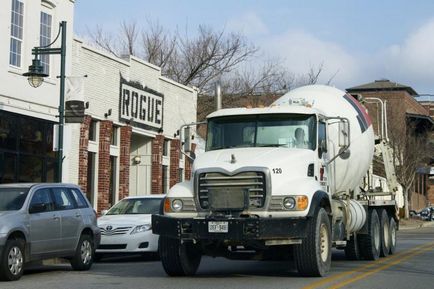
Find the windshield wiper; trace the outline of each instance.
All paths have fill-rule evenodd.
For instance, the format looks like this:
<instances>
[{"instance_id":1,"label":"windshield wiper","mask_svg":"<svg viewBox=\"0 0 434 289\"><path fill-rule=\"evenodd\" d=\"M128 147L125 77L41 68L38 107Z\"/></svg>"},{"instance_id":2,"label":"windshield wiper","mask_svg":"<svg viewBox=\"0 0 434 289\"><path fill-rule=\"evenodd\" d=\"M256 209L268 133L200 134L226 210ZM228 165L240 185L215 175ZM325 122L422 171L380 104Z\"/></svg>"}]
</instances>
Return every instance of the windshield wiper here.
<instances>
[{"instance_id":1,"label":"windshield wiper","mask_svg":"<svg viewBox=\"0 0 434 289\"><path fill-rule=\"evenodd\" d=\"M288 145L286 144L263 144L259 145L256 145L256 147L288 147Z\"/></svg>"}]
</instances>

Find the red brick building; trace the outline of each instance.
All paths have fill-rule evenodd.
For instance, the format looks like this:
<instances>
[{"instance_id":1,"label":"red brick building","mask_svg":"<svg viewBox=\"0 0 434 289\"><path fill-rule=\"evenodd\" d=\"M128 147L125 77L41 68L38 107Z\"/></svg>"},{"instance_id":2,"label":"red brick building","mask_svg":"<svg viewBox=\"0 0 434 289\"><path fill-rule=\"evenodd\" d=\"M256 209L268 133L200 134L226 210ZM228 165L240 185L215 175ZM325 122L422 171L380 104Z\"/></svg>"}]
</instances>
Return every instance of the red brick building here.
<instances>
[{"instance_id":1,"label":"red brick building","mask_svg":"<svg viewBox=\"0 0 434 289\"><path fill-rule=\"evenodd\" d=\"M416 124L416 129L428 130L432 130L433 126L433 122L428 113L427 109L418 102L415 98L419 95L412 87L382 79L369 83L353 87L346 90L353 95L361 95L363 99L370 98L378 98L386 102L387 110L387 121L389 136L392 138L402 134L408 127L409 122ZM426 173L426 170L420 169L417 173L414 183L412 198L410 202L411 209L419 209L426 206L432 193L429 193L429 174ZM378 106L372 103L365 103L371 117L372 117L374 130L378 135L381 129L380 118L381 113Z\"/></svg>"}]
</instances>

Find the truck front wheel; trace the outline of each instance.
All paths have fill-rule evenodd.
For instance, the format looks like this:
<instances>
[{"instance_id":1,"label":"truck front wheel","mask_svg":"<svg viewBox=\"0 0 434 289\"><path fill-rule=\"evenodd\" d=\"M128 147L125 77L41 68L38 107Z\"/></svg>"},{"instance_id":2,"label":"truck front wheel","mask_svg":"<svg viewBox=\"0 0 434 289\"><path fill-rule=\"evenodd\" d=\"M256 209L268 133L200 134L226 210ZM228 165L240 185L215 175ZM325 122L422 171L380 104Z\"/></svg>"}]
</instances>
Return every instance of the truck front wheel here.
<instances>
[{"instance_id":1,"label":"truck front wheel","mask_svg":"<svg viewBox=\"0 0 434 289\"><path fill-rule=\"evenodd\" d=\"M309 220L307 227L307 232L306 239L304 239L300 245L295 245L294 252L295 261L300 275L305 276L317 277L326 275L330 268L331 260L331 230L330 221L324 208L320 208L314 217Z\"/></svg>"},{"instance_id":2,"label":"truck front wheel","mask_svg":"<svg viewBox=\"0 0 434 289\"><path fill-rule=\"evenodd\" d=\"M195 274L199 266L202 256L200 248L198 245L191 243L185 243L181 244L180 240L166 237L160 235L159 242L159 248L160 256L164 270L170 276L190 276Z\"/></svg>"}]
</instances>

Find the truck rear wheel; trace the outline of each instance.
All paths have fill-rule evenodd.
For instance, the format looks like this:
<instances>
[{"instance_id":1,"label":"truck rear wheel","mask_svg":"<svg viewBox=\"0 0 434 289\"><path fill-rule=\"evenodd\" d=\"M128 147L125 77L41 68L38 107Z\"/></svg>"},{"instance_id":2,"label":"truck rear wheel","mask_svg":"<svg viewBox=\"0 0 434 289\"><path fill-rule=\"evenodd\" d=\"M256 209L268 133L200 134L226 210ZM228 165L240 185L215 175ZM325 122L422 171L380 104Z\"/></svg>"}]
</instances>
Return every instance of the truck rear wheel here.
<instances>
[{"instance_id":1,"label":"truck rear wheel","mask_svg":"<svg viewBox=\"0 0 434 289\"><path fill-rule=\"evenodd\" d=\"M380 222L377 211L374 209L370 209L368 212L368 217L367 221L368 233L359 235L359 246L361 254L365 260L376 260L379 258L381 245Z\"/></svg>"},{"instance_id":2,"label":"truck rear wheel","mask_svg":"<svg viewBox=\"0 0 434 289\"><path fill-rule=\"evenodd\" d=\"M382 209L378 211L380 218L381 241L380 251L380 255L381 257L385 257L389 255L390 247L390 230L389 217L387 211L384 209Z\"/></svg>"},{"instance_id":3,"label":"truck rear wheel","mask_svg":"<svg viewBox=\"0 0 434 289\"><path fill-rule=\"evenodd\" d=\"M331 260L331 230L330 221L324 208L320 208L314 217L309 220L307 227L307 234L301 245L295 245L294 250L294 254L295 260L299 274L303 276L310 276L314 277L319 276L323 276L327 274L330 268Z\"/></svg>"},{"instance_id":4,"label":"truck rear wheel","mask_svg":"<svg viewBox=\"0 0 434 289\"><path fill-rule=\"evenodd\" d=\"M195 274L199 266L201 259L202 255L199 246L192 243L187 243L181 244L180 240L166 237L160 236L159 241L159 248L160 256L164 270L170 276L190 276Z\"/></svg>"},{"instance_id":5,"label":"truck rear wheel","mask_svg":"<svg viewBox=\"0 0 434 289\"><path fill-rule=\"evenodd\" d=\"M345 250L345 255L347 260L360 260L361 258L360 250L356 233L354 233L347 242L347 244L344 250Z\"/></svg>"},{"instance_id":6,"label":"truck rear wheel","mask_svg":"<svg viewBox=\"0 0 434 289\"><path fill-rule=\"evenodd\" d=\"M390 219L389 224L390 234L389 232L390 240L390 249L389 254L392 255L395 253L396 249L396 237L397 225L395 220L392 216L388 219Z\"/></svg>"}]
</instances>

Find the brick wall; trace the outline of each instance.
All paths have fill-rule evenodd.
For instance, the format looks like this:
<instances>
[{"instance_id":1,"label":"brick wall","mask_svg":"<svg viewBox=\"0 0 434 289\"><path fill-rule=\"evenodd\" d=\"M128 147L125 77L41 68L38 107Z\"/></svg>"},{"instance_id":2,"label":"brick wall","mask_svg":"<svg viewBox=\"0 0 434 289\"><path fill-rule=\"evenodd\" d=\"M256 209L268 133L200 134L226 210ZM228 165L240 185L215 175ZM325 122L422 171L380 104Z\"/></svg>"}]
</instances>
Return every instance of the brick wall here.
<instances>
[{"instance_id":1,"label":"brick wall","mask_svg":"<svg viewBox=\"0 0 434 289\"><path fill-rule=\"evenodd\" d=\"M119 200L123 199L129 195L129 189L130 167L130 154L131 144L132 126L125 126L120 128L120 143L119 176Z\"/></svg>"},{"instance_id":2,"label":"brick wall","mask_svg":"<svg viewBox=\"0 0 434 289\"><path fill-rule=\"evenodd\" d=\"M185 157L185 167L184 171L185 175L185 180L190 180L192 172L192 162L189 158ZM192 152L195 152L196 146L196 144L192 142L191 147Z\"/></svg>"},{"instance_id":3,"label":"brick wall","mask_svg":"<svg viewBox=\"0 0 434 289\"><path fill-rule=\"evenodd\" d=\"M432 205L434 205L434 179L430 180L429 179L428 184L427 196L428 202Z\"/></svg>"},{"instance_id":4,"label":"brick wall","mask_svg":"<svg viewBox=\"0 0 434 289\"><path fill-rule=\"evenodd\" d=\"M89 133L89 129L91 121L91 116L85 116L83 122L80 127L79 153L79 161L78 184L85 193L87 193L87 180L88 160L88 155Z\"/></svg>"},{"instance_id":5,"label":"brick wall","mask_svg":"<svg viewBox=\"0 0 434 289\"><path fill-rule=\"evenodd\" d=\"M180 150L179 152L180 141L179 139L175 139L171 141L170 154L170 170L169 175L170 179L169 183L169 187L173 186L180 181L179 178L179 168Z\"/></svg>"},{"instance_id":6,"label":"brick wall","mask_svg":"<svg viewBox=\"0 0 434 289\"><path fill-rule=\"evenodd\" d=\"M99 138L99 142L98 175L98 203L97 208L98 212L105 209L109 209L109 195L110 177L109 177L111 173L110 169L110 151L111 137L113 126L113 122L105 120L100 122Z\"/></svg>"},{"instance_id":7,"label":"brick wall","mask_svg":"<svg viewBox=\"0 0 434 289\"><path fill-rule=\"evenodd\" d=\"M152 144L152 157L151 164L152 162L151 177L151 194L161 194L163 190L162 185L162 160L164 140L164 136L160 134L153 139Z\"/></svg>"}]
</instances>

